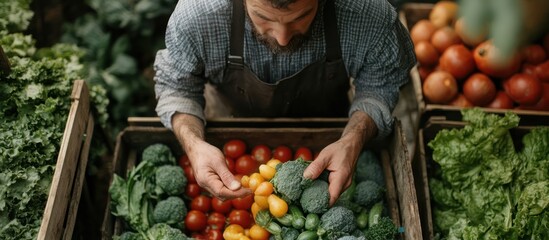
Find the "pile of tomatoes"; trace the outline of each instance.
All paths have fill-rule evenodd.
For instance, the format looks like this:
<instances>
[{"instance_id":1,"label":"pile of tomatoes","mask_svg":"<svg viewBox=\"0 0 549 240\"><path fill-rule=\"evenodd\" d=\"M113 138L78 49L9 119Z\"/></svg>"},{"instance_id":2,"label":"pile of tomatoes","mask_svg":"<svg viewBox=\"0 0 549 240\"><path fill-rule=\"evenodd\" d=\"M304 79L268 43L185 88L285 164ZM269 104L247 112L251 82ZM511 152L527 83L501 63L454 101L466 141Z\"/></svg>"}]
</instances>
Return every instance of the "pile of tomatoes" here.
<instances>
[{"instance_id":1,"label":"pile of tomatoes","mask_svg":"<svg viewBox=\"0 0 549 240\"><path fill-rule=\"evenodd\" d=\"M225 143L222 150L225 156L227 167L242 183L243 187L251 189L253 194L240 198L221 200L212 196L198 185L194 176L188 157L184 155L179 158L179 165L183 168L188 181L184 196L189 200L187 205L189 210L184 222L186 232L192 237L198 240L202 239L215 240L221 239L254 240L268 240L270 233L255 223L254 216L260 210L268 208L274 215L284 215L288 207L284 201L273 194L273 187L269 180L274 176L276 164L284 162L301 157L306 160L312 160L314 156L311 150L306 147L299 147L294 151L288 146L280 145L272 149L268 146L263 144L256 145L248 152L246 143L239 139L232 139Z\"/></svg>"},{"instance_id":2,"label":"pile of tomatoes","mask_svg":"<svg viewBox=\"0 0 549 240\"><path fill-rule=\"evenodd\" d=\"M464 19L457 17L458 5L452 1L439 1L433 7L427 19L420 20L411 27L410 34L414 44L414 48L419 65L418 69L422 84L423 95L428 103L451 105L461 107L470 107L475 106L504 109L520 109L549 111L549 32L538 40L522 48L510 57L504 58L485 33L473 35L466 30Z\"/></svg>"}]
</instances>

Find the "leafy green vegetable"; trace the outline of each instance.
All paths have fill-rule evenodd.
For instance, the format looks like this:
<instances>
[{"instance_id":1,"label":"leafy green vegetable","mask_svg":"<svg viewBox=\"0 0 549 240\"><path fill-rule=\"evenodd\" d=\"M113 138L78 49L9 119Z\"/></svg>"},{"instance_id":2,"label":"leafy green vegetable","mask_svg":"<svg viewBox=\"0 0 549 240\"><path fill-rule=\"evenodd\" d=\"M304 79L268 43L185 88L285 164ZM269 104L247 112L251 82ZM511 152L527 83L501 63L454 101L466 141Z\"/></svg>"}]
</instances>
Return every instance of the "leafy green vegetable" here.
<instances>
[{"instance_id":1,"label":"leafy green vegetable","mask_svg":"<svg viewBox=\"0 0 549 240\"><path fill-rule=\"evenodd\" d=\"M433 160L440 165L440 170L429 179L432 198L435 203L433 208L435 226L442 236L451 239L546 239L549 222L548 212L549 198L548 188L549 174L549 128L545 127L535 128L523 137L523 148L518 153L509 130L517 126L519 121L518 116L510 112L502 116L484 113L477 108L462 110L463 119L469 123L461 129L444 129L428 144L433 150Z\"/></svg>"}]
</instances>

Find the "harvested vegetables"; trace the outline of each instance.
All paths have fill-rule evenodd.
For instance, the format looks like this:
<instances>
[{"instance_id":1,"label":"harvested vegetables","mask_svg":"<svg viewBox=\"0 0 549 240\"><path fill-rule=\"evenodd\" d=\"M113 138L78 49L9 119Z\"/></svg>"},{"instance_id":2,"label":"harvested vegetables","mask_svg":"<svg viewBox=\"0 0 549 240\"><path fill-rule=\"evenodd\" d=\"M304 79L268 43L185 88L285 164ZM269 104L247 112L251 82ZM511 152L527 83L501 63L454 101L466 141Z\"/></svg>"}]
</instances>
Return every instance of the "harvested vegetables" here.
<instances>
[{"instance_id":1,"label":"harvested vegetables","mask_svg":"<svg viewBox=\"0 0 549 240\"><path fill-rule=\"evenodd\" d=\"M514 142L509 130L518 126L519 118L516 114L510 112L502 116L484 113L479 109L462 109L463 119L468 123L463 129L444 129L427 145L433 149L433 160L440 165L440 171L428 180L434 205L434 220L436 231L445 239L549 239L549 127L534 128L522 138L522 148L518 149L519 144Z\"/></svg>"}]
</instances>

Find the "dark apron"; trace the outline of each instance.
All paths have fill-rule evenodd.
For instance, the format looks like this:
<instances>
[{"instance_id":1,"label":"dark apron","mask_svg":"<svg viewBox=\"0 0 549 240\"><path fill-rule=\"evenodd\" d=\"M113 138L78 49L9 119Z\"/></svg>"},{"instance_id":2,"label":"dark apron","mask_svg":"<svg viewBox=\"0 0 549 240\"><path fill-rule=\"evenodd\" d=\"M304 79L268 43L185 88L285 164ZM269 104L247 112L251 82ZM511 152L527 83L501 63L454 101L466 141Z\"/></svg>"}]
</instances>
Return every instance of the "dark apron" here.
<instances>
[{"instance_id":1,"label":"dark apron","mask_svg":"<svg viewBox=\"0 0 549 240\"><path fill-rule=\"evenodd\" d=\"M307 66L299 72L289 77L283 79L274 84L270 84L262 81L244 64L243 59L244 36L245 16L242 0L233 0L233 15L230 44L230 54L224 74L224 82L217 87L218 93L230 108L231 115L237 117L346 117L349 109L348 91L350 86L349 79L341 54L337 24L333 0L327 0L324 9L324 18L326 49L326 56L319 60Z\"/></svg>"}]
</instances>

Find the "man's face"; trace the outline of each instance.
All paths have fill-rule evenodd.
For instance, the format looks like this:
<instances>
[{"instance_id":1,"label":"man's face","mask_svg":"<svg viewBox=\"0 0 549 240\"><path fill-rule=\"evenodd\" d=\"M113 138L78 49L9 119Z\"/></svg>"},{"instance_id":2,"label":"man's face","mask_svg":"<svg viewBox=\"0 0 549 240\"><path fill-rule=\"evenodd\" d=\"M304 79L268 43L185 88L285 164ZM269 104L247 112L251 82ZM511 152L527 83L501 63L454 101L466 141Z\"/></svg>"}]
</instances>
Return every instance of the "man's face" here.
<instances>
[{"instance_id":1,"label":"man's face","mask_svg":"<svg viewBox=\"0 0 549 240\"><path fill-rule=\"evenodd\" d=\"M309 38L309 28L315 17L318 7L318 0L299 0L289 5L287 9L279 9L275 8L266 0L245 0L247 13L252 23L253 32L257 39L265 45L274 53L290 53L295 51Z\"/></svg>"}]
</instances>

